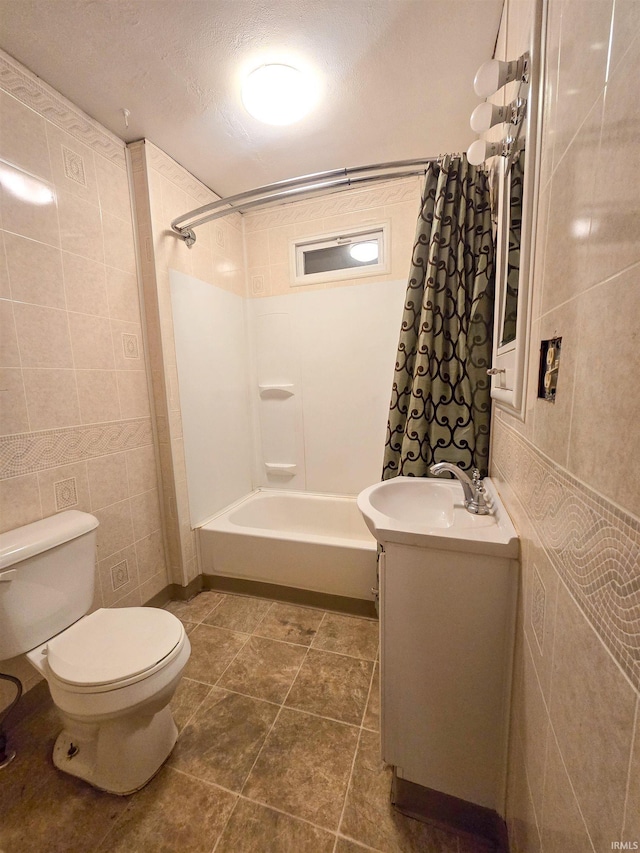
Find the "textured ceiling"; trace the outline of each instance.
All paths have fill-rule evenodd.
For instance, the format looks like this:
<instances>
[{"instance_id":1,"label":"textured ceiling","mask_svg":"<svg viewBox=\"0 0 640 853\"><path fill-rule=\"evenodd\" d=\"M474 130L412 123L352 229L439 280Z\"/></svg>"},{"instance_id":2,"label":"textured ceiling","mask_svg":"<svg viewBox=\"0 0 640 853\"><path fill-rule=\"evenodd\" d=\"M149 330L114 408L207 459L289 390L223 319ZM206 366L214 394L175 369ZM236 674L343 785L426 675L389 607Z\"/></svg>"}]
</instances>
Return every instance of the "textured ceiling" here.
<instances>
[{"instance_id":1,"label":"textured ceiling","mask_svg":"<svg viewBox=\"0 0 640 853\"><path fill-rule=\"evenodd\" d=\"M464 150L473 139L468 117L478 101L471 84L478 65L492 55L503 0L0 0L0 46L125 141L148 137L219 194L227 195L277 180L322 170ZM308 68L319 76L323 95L316 111L298 123L287 127L268 127L251 118L243 109L239 95L242 76L260 63L282 61ZM125 129L122 108L130 110L129 129Z\"/></svg>"}]
</instances>

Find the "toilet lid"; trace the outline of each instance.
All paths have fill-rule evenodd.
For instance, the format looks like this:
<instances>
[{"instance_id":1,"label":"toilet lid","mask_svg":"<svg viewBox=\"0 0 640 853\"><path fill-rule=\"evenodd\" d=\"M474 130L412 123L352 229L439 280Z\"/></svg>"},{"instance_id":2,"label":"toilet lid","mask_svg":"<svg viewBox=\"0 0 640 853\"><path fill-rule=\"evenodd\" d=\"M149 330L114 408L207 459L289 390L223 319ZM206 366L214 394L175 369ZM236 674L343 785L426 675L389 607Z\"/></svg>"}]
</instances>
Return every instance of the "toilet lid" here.
<instances>
[{"instance_id":1,"label":"toilet lid","mask_svg":"<svg viewBox=\"0 0 640 853\"><path fill-rule=\"evenodd\" d=\"M180 641L184 630L180 621L171 613L162 609L142 607L99 609L78 621L48 643L47 656L49 667L56 677L68 683L85 686L106 684L131 678L153 667L173 650Z\"/></svg>"}]
</instances>

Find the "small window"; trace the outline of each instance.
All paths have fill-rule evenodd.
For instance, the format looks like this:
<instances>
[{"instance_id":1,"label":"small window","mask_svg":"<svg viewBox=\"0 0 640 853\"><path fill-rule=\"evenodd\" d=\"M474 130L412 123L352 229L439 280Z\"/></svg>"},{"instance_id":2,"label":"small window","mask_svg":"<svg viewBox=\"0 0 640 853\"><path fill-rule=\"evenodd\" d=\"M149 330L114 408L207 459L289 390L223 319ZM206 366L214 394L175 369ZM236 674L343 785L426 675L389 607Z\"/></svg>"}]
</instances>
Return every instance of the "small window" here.
<instances>
[{"instance_id":1,"label":"small window","mask_svg":"<svg viewBox=\"0 0 640 853\"><path fill-rule=\"evenodd\" d=\"M363 229L352 229L345 233L320 236L293 241L291 245L291 258L293 270L292 285L310 284L366 276L383 274L389 271L389 251L388 246L389 224L385 223L378 226L369 226Z\"/></svg>"}]
</instances>

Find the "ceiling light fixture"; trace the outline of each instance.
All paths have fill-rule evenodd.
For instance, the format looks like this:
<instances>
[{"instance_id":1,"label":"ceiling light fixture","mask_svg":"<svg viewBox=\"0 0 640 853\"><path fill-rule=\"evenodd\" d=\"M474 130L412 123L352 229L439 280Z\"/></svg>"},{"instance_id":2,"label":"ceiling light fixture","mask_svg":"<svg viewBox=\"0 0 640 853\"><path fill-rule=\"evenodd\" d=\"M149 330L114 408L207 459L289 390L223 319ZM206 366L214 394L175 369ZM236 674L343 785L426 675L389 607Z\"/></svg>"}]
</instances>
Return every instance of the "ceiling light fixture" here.
<instances>
[{"instance_id":1,"label":"ceiling light fixture","mask_svg":"<svg viewBox=\"0 0 640 853\"><path fill-rule=\"evenodd\" d=\"M368 241L357 243L351 246L349 252L352 258L357 261L363 263L370 263L378 259L379 253L378 241Z\"/></svg>"},{"instance_id":2,"label":"ceiling light fixture","mask_svg":"<svg viewBox=\"0 0 640 853\"><path fill-rule=\"evenodd\" d=\"M317 100L317 88L311 76L289 65L277 64L267 64L255 69L245 80L242 86L242 101L247 111L255 118L267 124L280 125L291 124L299 120L311 110Z\"/></svg>"}]
</instances>

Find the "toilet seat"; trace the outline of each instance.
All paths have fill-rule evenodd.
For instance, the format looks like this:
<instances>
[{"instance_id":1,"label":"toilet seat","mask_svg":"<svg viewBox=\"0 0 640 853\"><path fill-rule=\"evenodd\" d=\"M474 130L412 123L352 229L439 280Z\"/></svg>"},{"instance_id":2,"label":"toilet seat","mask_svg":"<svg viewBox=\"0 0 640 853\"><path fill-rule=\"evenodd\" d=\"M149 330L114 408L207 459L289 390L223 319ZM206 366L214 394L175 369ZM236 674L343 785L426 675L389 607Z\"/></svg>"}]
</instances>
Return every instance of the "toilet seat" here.
<instances>
[{"instance_id":1,"label":"toilet seat","mask_svg":"<svg viewBox=\"0 0 640 853\"><path fill-rule=\"evenodd\" d=\"M42 650L46 657L50 677L55 680L60 688L75 692L104 692L121 688L146 678L167 666L180 654L186 635L181 622L170 612L154 608L133 607L127 608L100 609L84 617L48 642Z\"/></svg>"}]
</instances>

